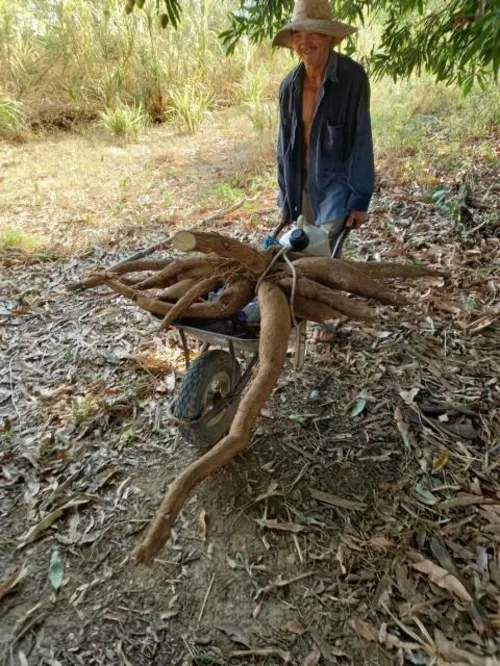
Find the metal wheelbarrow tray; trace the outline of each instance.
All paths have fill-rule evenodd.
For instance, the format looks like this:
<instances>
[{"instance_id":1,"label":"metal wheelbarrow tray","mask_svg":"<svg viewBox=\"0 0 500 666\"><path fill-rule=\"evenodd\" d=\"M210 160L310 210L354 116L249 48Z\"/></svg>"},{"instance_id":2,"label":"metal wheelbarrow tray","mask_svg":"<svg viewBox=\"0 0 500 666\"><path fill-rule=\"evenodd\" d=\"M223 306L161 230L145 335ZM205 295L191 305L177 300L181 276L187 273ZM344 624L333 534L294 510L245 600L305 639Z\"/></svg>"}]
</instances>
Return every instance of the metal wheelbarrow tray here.
<instances>
[{"instance_id":1,"label":"metal wheelbarrow tray","mask_svg":"<svg viewBox=\"0 0 500 666\"><path fill-rule=\"evenodd\" d=\"M250 380L253 368L258 363L259 326L240 322L236 317L216 319L194 319L182 318L173 323L179 333L186 360L186 372L183 378L177 395L169 406L169 419L176 425L184 439L191 443L208 447L217 443L228 431L244 390ZM295 341L295 366L298 371L303 366L305 351L305 321L299 323L292 333ZM187 336L202 342L200 354L194 361L190 362ZM238 354L250 357L244 369L235 355Z\"/></svg>"}]
</instances>

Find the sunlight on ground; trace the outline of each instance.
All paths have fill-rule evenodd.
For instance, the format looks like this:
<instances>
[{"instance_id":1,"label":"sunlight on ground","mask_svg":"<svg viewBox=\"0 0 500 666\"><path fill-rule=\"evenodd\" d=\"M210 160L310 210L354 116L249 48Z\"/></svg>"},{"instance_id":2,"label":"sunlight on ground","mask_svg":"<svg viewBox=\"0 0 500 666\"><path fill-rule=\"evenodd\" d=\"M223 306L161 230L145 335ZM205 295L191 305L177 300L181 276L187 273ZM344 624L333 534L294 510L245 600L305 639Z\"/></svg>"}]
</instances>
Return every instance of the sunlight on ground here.
<instances>
[{"instance_id":1,"label":"sunlight on ground","mask_svg":"<svg viewBox=\"0 0 500 666\"><path fill-rule=\"evenodd\" d=\"M25 145L0 144L0 157L2 190L0 196L0 246L28 249L43 247L57 253L79 253L93 243L104 242L112 229L157 221L164 224L188 222L195 223L198 212L203 217L203 211L226 207L245 197L246 188L250 197L273 185L273 137L267 132L256 134L245 115L223 112L211 116L196 137L176 134L166 125L151 129L136 140L125 143L114 142L97 131L78 135L64 134L34 141Z\"/></svg>"}]
</instances>

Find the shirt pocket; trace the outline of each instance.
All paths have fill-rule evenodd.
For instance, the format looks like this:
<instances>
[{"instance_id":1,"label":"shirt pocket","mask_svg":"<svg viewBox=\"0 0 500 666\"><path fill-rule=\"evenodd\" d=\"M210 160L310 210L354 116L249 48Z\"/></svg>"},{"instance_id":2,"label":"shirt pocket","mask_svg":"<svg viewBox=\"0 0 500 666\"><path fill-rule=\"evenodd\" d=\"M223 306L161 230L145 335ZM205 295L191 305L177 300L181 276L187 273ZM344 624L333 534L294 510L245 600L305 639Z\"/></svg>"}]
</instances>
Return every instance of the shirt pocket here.
<instances>
[{"instance_id":1,"label":"shirt pocket","mask_svg":"<svg viewBox=\"0 0 500 666\"><path fill-rule=\"evenodd\" d=\"M345 144L344 131L345 127L344 124L333 124L327 121L325 125L325 130L323 144L323 149L324 157L329 161L324 165L326 169L334 167L335 168L340 168L344 161L344 150Z\"/></svg>"}]
</instances>

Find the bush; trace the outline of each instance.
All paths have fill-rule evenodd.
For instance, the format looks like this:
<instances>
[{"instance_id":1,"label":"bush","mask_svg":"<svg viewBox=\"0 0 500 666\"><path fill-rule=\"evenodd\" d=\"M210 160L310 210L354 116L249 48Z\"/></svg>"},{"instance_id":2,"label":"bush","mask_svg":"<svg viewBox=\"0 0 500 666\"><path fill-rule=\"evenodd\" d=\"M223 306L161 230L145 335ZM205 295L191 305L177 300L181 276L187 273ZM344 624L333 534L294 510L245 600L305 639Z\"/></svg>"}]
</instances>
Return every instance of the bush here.
<instances>
[{"instance_id":1,"label":"bush","mask_svg":"<svg viewBox=\"0 0 500 666\"><path fill-rule=\"evenodd\" d=\"M139 133L144 129L146 122L146 115L141 106L136 106L132 107L121 104L108 108L100 114L101 120L101 124L116 137L125 138L130 137Z\"/></svg>"},{"instance_id":2,"label":"bush","mask_svg":"<svg viewBox=\"0 0 500 666\"><path fill-rule=\"evenodd\" d=\"M194 134L199 128L202 122L206 112L213 104L214 100L211 94L203 90L200 84L191 84L187 83L179 86L171 91L171 100L176 118L185 128L189 134Z\"/></svg>"},{"instance_id":3,"label":"bush","mask_svg":"<svg viewBox=\"0 0 500 666\"><path fill-rule=\"evenodd\" d=\"M5 97L0 97L0 138L5 138L9 139L18 138L26 131L26 123L27 117L25 105L21 102Z\"/></svg>"}]
</instances>

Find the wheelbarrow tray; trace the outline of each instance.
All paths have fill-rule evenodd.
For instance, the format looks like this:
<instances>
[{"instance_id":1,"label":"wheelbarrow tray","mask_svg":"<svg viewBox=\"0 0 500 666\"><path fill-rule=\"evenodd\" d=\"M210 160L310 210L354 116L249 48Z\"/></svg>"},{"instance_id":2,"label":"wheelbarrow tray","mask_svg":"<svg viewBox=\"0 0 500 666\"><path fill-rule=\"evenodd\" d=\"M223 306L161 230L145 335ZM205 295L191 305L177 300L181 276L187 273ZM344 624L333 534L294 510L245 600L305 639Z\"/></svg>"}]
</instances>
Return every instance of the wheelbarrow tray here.
<instances>
[{"instance_id":1,"label":"wheelbarrow tray","mask_svg":"<svg viewBox=\"0 0 500 666\"><path fill-rule=\"evenodd\" d=\"M259 325L254 327L228 318L216 318L206 319L182 318L173 323L175 327L189 336L209 345L218 345L224 347L232 347L234 351L250 353L255 353L258 351L259 339Z\"/></svg>"}]
</instances>

